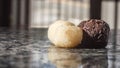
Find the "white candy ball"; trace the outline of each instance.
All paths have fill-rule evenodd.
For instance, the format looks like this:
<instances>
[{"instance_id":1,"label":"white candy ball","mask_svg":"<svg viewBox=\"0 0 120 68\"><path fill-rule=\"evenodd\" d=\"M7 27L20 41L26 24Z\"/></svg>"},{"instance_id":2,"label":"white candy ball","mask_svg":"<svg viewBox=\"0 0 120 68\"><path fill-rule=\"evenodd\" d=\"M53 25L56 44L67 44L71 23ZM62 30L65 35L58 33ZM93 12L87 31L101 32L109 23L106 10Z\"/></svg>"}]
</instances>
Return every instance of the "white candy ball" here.
<instances>
[{"instance_id":1,"label":"white candy ball","mask_svg":"<svg viewBox=\"0 0 120 68\"><path fill-rule=\"evenodd\" d=\"M74 47L81 43L83 33L81 28L80 28L76 26L70 22L66 21L62 21L60 20L55 22L51 25L50 26L48 29L48 37L51 42L56 46L60 47L64 47L69 48L70 47Z\"/></svg>"}]
</instances>

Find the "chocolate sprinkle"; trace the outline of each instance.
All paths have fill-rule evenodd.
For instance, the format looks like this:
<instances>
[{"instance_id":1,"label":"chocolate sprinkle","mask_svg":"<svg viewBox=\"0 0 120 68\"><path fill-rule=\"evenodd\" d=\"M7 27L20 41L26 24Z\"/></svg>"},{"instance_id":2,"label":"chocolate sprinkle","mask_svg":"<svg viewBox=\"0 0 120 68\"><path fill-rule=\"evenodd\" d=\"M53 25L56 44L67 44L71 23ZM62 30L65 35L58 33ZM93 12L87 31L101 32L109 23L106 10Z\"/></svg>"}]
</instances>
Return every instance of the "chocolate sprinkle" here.
<instances>
[{"instance_id":1,"label":"chocolate sprinkle","mask_svg":"<svg viewBox=\"0 0 120 68\"><path fill-rule=\"evenodd\" d=\"M91 19L92 20L83 21L77 26L80 27L83 29L83 39L81 44L80 47L85 48L105 48L107 44L108 40L109 34L110 29L108 24L104 21L103 20Z\"/></svg>"}]
</instances>

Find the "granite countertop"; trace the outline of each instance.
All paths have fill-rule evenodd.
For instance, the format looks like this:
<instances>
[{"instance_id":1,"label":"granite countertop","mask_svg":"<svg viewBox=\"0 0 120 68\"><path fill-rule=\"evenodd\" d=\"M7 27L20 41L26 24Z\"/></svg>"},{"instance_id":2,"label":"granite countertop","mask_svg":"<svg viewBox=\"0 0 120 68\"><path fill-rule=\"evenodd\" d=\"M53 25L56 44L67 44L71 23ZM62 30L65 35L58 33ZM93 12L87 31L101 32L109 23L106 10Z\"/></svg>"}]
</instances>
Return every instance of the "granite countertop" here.
<instances>
[{"instance_id":1,"label":"granite countertop","mask_svg":"<svg viewBox=\"0 0 120 68\"><path fill-rule=\"evenodd\" d=\"M116 50L111 48L110 49L112 40L110 39L108 44L108 48L106 49L84 49L74 48L70 49L58 48L54 47L50 42L47 37L47 29L45 28L38 29L22 30L12 30L3 28L1 29L0 30L0 68L120 68L120 58L119 48ZM119 36L118 40L119 42L119 38L120 38Z\"/></svg>"}]
</instances>

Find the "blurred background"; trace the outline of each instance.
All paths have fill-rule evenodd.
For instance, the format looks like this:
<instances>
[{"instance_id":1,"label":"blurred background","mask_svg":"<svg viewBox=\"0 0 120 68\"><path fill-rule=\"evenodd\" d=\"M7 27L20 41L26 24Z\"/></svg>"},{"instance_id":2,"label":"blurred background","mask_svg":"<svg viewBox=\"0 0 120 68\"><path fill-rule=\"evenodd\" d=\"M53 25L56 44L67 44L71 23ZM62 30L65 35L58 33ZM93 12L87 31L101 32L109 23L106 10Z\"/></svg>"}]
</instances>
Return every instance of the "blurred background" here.
<instances>
[{"instance_id":1,"label":"blurred background","mask_svg":"<svg viewBox=\"0 0 120 68\"><path fill-rule=\"evenodd\" d=\"M94 19L101 19L107 22L110 26L112 32L111 33L112 36L110 37L116 36L113 39L114 40L116 40L116 37L120 34L118 30L120 29L120 0L0 0L0 27L8 27L14 29L21 29L38 28L46 28L52 23L57 20L66 20L71 21L75 24L78 25L81 20ZM112 41L111 39L111 42L116 43L116 41ZM117 40L120 40L118 37ZM118 44L120 44L119 41Z\"/></svg>"},{"instance_id":2,"label":"blurred background","mask_svg":"<svg viewBox=\"0 0 120 68\"><path fill-rule=\"evenodd\" d=\"M92 0L0 0L0 26L8 27L19 28L35 28L48 27L49 25L50 24L56 20L62 19L63 20L67 20L74 21L75 24L78 24L81 20L85 20L93 18L96 19L102 19L109 23L111 29L114 29L115 27L115 23L117 23L117 27L120 28L119 25L120 25L119 21L120 23L120 1L118 0L98 0L100 1Z\"/></svg>"}]
</instances>

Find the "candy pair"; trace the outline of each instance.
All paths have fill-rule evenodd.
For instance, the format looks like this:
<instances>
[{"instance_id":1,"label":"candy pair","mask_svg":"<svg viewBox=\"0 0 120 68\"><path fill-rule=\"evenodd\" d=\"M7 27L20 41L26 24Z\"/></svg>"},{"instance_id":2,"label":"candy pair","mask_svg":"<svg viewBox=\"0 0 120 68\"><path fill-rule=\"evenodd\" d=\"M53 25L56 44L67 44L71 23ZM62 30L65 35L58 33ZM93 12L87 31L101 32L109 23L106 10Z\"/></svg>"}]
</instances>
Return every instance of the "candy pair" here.
<instances>
[{"instance_id":1,"label":"candy pair","mask_svg":"<svg viewBox=\"0 0 120 68\"><path fill-rule=\"evenodd\" d=\"M90 19L92 20L83 21L77 26L76 27L73 23L66 21L60 21L62 20L57 21L50 25L50 27L48 29L48 37L49 39L55 46L69 48L74 47L89 48L103 48L107 45L109 33L110 29L108 24L105 22L101 20L94 19Z\"/></svg>"}]
</instances>

